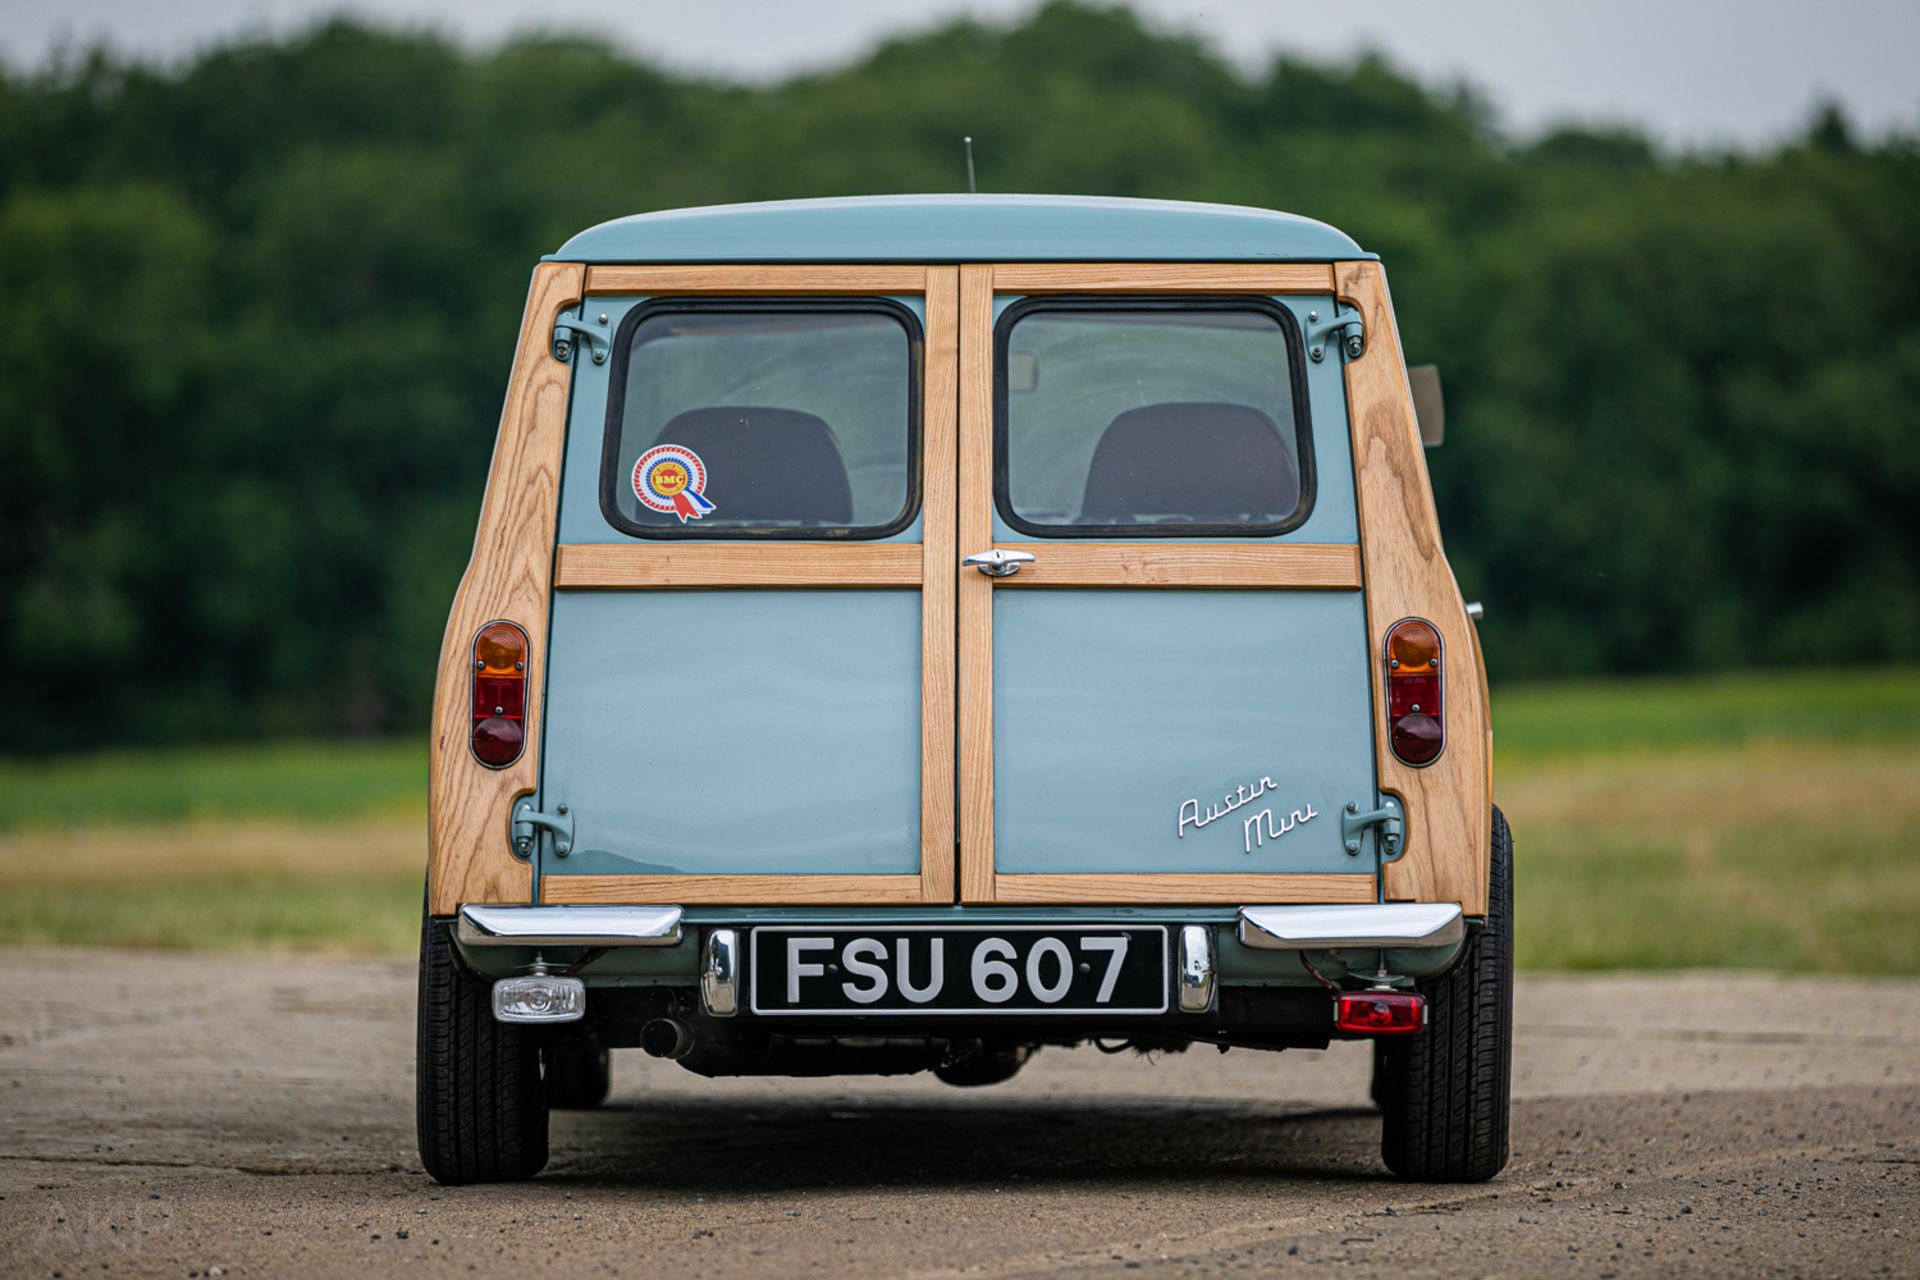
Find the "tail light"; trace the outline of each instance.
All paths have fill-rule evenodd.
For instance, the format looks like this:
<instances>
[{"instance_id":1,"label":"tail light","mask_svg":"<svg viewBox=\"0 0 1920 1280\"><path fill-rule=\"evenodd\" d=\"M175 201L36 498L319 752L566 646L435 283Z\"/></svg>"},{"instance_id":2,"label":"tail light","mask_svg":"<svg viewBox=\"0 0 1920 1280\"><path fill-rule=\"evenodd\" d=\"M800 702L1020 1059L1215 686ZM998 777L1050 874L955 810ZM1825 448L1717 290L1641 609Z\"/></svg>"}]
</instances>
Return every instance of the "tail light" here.
<instances>
[{"instance_id":1,"label":"tail light","mask_svg":"<svg viewBox=\"0 0 1920 1280\"><path fill-rule=\"evenodd\" d=\"M1335 1029L1347 1034L1374 1036L1412 1034L1424 1029L1426 1021L1425 997L1415 993L1390 991L1341 992L1336 998Z\"/></svg>"},{"instance_id":2,"label":"tail light","mask_svg":"<svg viewBox=\"0 0 1920 1280\"><path fill-rule=\"evenodd\" d=\"M1438 631L1432 624L1420 619L1406 619L1394 625L1387 634L1386 651L1387 722L1390 747L1397 758L1410 765L1425 766L1438 757L1444 746L1444 693L1441 669L1442 647Z\"/></svg>"},{"instance_id":3,"label":"tail light","mask_svg":"<svg viewBox=\"0 0 1920 1280\"><path fill-rule=\"evenodd\" d=\"M523 752L529 648L526 632L511 622L493 622L479 630L472 648L471 749L480 763L497 768L512 764Z\"/></svg>"}]
</instances>

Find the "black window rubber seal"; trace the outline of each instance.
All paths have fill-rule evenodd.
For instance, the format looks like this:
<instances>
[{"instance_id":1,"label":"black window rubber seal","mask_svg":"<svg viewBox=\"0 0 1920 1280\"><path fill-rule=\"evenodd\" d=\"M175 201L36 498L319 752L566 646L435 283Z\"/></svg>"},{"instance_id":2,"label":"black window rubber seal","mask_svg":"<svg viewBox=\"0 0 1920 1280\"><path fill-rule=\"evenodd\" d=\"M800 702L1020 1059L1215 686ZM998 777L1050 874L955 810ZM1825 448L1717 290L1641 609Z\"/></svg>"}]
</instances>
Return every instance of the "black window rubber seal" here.
<instances>
[{"instance_id":1,"label":"black window rubber seal","mask_svg":"<svg viewBox=\"0 0 1920 1280\"><path fill-rule=\"evenodd\" d=\"M662 298L649 300L631 309L615 330L598 488L601 513L611 528L629 536L657 540L747 540L863 541L885 538L905 531L919 515L922 501L921 456L925 344L923 326L910 308L889 298L745 298ZM793 528L782 526L715 528L640 525L621 514L617 501L622 476L619 449L634 331L648 318L665 314L708 313L757 314L817 314L825 312L878 314L900 323L908 340L908 489L902 513L883 525Z\"/></svg>"},{"instance_id":2,"label":"black window rubber seal","mask_svg":"<svg viewBox=\"0 0 1920 1280\"><path fill-rule=\"evenodd\" d=\"M1131 539L1213 537L1259 538L1280 536L1300 528L1312 514L1317 490L1304 345L1298 321L1289 308L1272 299L1256 296L1059 296L1047 295L1022 298L1009 305L997 320L994 333L994 377L993 498L1000 517L1010 527L1026 535L1048 539ZM1296 439L1296 455L1300 489L1295 509L1279 522L1262 525L1230 524L1041 524L1026 520L1013 510L1009 490L1009 415L1008 356L1012 330L1021 318L1039 312L1123 312L1253 312L1271 316L1279 325L1289 365L1289 379Z\"/></svg>"}]
</instances>

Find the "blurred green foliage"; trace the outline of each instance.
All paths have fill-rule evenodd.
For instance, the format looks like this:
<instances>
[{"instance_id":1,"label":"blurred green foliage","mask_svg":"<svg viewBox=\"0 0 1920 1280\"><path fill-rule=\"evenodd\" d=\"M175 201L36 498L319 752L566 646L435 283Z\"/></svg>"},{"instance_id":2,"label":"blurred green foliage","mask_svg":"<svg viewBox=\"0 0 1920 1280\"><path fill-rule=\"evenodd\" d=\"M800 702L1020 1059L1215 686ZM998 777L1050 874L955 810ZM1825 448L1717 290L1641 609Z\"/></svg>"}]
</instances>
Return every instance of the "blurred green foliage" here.
<instances>
[{"instance_id":1,"label":"blurred green foliage","mask_svg":"<svg viewBox=\"0 0 1920 1280\"><path fill-rule=\"evenodd\" d=\"M1249 78L1194 41L1150 31L1125 11L1056 3L1007 28L963 22L885 45L852 66L758 89L672 76L589 41L538 39L475 55L436 39L333 23L284 41L231 44L165 70L95 53L0 80L0 658L15 681L2 753L111 742L379 732L424 725L444 612L468 548L529 266L578 228L627 212L721 201L956 188L961 133L976 137L983 189L1202 198L1291 209L1339 224L1388 261L1409 356L1447 370L1453 438L1430 460L1451 556L1468 597L1487 601L1487 659L1500 678L1906 659L1920 655L1920 235L1920 155L1911 136L1862 143L1832 111L1768 154L1674 155L1629 130L1568 130L1524 143L1503 135L1470 89L1422 87L1373 56L1334 66L1283 58Z\"/></svg>"}]
</instances>

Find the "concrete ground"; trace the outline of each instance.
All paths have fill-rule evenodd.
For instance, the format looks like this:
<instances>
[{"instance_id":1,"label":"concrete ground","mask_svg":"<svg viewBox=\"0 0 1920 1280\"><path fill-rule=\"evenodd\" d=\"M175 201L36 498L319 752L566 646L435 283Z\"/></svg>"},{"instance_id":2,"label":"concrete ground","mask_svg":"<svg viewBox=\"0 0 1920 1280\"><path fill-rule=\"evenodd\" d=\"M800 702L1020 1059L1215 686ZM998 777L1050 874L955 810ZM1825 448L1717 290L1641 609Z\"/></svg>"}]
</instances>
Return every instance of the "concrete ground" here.
<instances>
[{"instance_id":1,"label":"concrete ground","mask_svg":"<svg viewBox=\"0 0 1920 1280\"><path fill-rule=\"evenodd\" d=\"M1474 1187L1406 1186L1389 1179L1377 1158L1379 1119L1366 1104L1368 1051L1187 1053L1154 1060L1049 1049L1007 1086L959 1092L929 1079L711 1082L629 1052L615 1055L615 1098L601 1111L555 1115L552 1165L529 1185L446 1189L425 1178L412 1151L412 965L336 959L0 949L12 991L0 1008L0 1276L507 1275L544 1267L566 1275L999 1277L1292 1271L1349 1275L1920 1275L1920 983L1719 975L1523 978L1518 989L1513 1161L1499 1180Z\"/></svg>"}]
</instances>

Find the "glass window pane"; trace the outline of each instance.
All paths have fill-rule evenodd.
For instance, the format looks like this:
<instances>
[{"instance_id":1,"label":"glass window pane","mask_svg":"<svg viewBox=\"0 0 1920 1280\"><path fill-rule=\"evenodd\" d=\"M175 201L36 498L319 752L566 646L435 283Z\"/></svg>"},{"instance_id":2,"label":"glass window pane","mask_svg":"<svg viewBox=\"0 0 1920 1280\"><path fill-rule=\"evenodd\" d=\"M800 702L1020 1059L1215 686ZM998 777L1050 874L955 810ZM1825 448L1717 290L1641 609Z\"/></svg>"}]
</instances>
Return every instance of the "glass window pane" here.
<instances>
[{"instance_id":1,"label":"glass window pane","mask_svg":"<svg viewBox=\"0 0 1920 1280\"><path fill-rule=\"evenodd\" d=\"M870 304L840 308L818 304L810 308L729 307L649 312L638 322L616 370L607 496L614 524L642 534L816 536L824 532L879 534L903 525L909 517L915 402L917 332L910 332L911 313Z\"/></svg>"},{"instance_id":2,"label":"glass window pane","mask_svg":"<svg viewBox=\"0 0 1920 1280\"><path fill-rule=\"evenodd\" d=\"M1199 530L1248 534L1274 531L1301 514L1303 463L1288 342L1280 317L1267 309L1129 308L1024 310L1003 331L1003 517L1017 527L1140 535Z\"/></svg>"}]
</instances>

